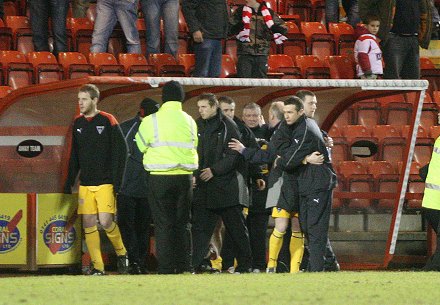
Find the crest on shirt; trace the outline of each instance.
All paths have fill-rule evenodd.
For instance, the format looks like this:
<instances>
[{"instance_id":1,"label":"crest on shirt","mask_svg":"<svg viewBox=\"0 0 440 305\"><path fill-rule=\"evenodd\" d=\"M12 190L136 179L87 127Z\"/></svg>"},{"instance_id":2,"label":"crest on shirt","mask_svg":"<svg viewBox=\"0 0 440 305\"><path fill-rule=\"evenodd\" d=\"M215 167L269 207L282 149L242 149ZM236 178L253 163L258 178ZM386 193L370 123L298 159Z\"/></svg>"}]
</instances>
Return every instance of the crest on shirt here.
<instances>
[{"instance_id":1,"label":"crest on shirt","mask_svg":"<svg viewBox=\"0 0 440 305\"><path fill-rule=\"evenodd\" d=\"M105 127L103 126L96 126L96 128L99 134L101 134L104 130Z\"/></svg>"}]
</instances>

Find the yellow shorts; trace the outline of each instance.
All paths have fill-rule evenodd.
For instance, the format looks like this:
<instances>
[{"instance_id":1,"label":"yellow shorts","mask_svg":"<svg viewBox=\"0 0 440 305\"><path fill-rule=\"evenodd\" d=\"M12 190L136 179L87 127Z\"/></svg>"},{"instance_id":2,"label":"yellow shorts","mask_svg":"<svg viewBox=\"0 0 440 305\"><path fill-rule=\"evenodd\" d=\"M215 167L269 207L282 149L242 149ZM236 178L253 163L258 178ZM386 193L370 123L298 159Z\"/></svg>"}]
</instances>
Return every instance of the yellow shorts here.
<instances>
[{"instance_id":1,"label":"yellow shorts","mask_svg":"<svg viewBox=\"0 0 440 305\"><path fill-rule=\"evenodd\" d=\"M113 184L104 184L97 186L79 186L78 203L78 214L96 214L100 212L111 213L115 214L116 210L116 202L113 190Z\"/></svg>"},{"instance_id":2,"label":"yellow shorts","mask_svg":"<svg viewBox=\"0 0 440 305\"><path fill-rule=\"evenodd\" d=\"M289 212L284 209L275 207L272 210L272 217L275 218L287 218L289 219L294 217L298 218L299 215L298 212Z\"/></svg>"}]
</instances>

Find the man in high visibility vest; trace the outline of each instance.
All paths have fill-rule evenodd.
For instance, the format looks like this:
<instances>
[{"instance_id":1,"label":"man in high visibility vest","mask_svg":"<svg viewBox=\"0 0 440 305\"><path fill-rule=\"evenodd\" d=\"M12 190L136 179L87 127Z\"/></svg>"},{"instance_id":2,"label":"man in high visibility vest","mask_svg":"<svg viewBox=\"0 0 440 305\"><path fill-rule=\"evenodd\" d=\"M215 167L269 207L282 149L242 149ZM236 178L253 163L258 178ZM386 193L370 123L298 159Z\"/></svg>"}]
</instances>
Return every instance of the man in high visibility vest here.
<instances>
[{"instance_id":1,"label":"man in high visibility vest","mask_svg":"<svg viewBox=\"0 0 440 305\"><path fill-rule=\"evenodd\" d=\"M425 271L440 271L440 174L440 137L438 137L435 142L431 159L429 165L428 172L425 183L424 198L423 196L422 206L425 217L436 233L437 235L437 246L435 251L428 261L424 268ZM440 125L440 113L438 119Z\"/></svg>"},{"instance_id":2,"label":"man in high visibility vest","mask_svg":"<svg viewBox=\"0 0 440 305\"><path fill-rule=\"evenodd\" d=\"M162 95L163 103L159 111L143 119L135 138L139 149L144 154L143 161L145 170L150 171L149 184L149 200L155 226L156 248L158 263L158 273L163 274L183 273L191 270L190 205L192 198L192 172L198 168L198 161L197 148L198 140L196 123L189 115L182 110L182 104L185 95L182 86L177 81L170 81L164 85Z\"/></svg>"}]
</instances>

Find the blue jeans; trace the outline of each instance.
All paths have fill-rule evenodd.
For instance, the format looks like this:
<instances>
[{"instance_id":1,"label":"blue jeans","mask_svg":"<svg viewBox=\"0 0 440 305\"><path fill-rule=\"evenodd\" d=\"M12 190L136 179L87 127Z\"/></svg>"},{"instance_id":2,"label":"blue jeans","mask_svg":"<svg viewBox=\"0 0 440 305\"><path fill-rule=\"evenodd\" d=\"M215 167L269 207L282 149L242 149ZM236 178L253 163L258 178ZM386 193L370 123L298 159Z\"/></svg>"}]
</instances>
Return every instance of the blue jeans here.
<instances>
[{"instance_id":1,"label":"blue jeans","mask_svg":"<svg viewBox=\"0 0 440 305\"><path fill-rule=\"evenodd\" d=\"M137 16L138 0L98 0L96 8L97 12L92 39L92 45L90 49L91 53L96 53L107 52L108 42L117 21L120 23L126 39L127 52L139 54L141 53L141 49L139 37L139 33L136 27Z\"/></svg>"},{"instance_id":2,"label":"blue jeans","mask_svg":"<svg viewBox=\"0 0 440 305\"><path fill-rule=\"evenodd\" d=\"M385 42L382 47L383 56L385 64L384 71L384 79L420 79L419 50L419 45L417 36L402 37L395 34L390 33L387 40Z\"/></svg>"},{"instance_id":3,"label":"blue jeans","mask_svg":"<svg viewBox=\"0 0 440 305\"><path fill-rule=\"evenodd\" d=\"M141 5L144 17L146 29L147 55L157 53L161 53L160 44L160 20L163 19L164 25L164 35L165 39L164 52L172 55L176 58L178 50L178 29L179 7L179 0L141 0Z\"/></svg>"},{"instance_id":4,"label":"blue jeans","mask_svg":"<svg viewBox=\"0 0 440 305\"><path fill-rule=\"evenodd\" d=\"M325 12L326 22L329 23L338 23L339 21L339 0L326 0L325 3Z\"/></svg>"},{"instance_id":5,"label":"blue jeans","mask_svg":"<svg viewBox=\"0 0 440 305\"><path fill-rule=\"evenodd\" d=\"M347 22L354 27L360 22L359 12L358 7L358 0L348 0L344 2L344 9L346 10L347 18ZM339 0L326 0L325 8L326 22L328 23L332 22L333 23L339 23Z\"/></svg>"},{"instance_id":6,"label":"blue jeans","mask_svg":"<svg viewBox=\"0 0 440 305\"><path fill-rule=\"evenodd\" d=\"M33 0L28 2L30 6L30 12L31 26L33 34L33 42L35 51L49 51L49 46L48 42L49 34L49 17L51 17L54 40L54 54L56 55L60 52L64 52L68 51L67 44L66 22L69 0Z\"/></svg>"},{"instance_id":7,"label":"blue jeans","mask_svg":"<svg viewBox=\"0 0 440 305\"><path fill-rule=\"evenodd\" d=\"M207 39L205 38L202 43L194 43L195 67L193 75L195 77L219 77L221 73L222 51L221 39Z\"/></svg>"}]
</instances>

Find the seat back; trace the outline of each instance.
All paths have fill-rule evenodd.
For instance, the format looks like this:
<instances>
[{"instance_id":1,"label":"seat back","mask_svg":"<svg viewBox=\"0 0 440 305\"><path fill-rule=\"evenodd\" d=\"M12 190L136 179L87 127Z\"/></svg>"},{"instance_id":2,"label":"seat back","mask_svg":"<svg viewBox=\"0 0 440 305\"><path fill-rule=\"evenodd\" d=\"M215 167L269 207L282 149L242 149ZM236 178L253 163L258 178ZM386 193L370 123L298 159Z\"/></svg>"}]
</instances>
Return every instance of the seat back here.
<instances>
[{"instance_id":1,"label":"seat back","mask_svg":"<svg viewBox=\"0 0 440 305\"><path fill-rule=\"evenodd\" d=\"M37 83L47 83L52 82L59 81L63 79L63 71L62 66L58 64L57 60L53 54L49 52L30 52L27 56L29 62L33 65L34 69L34 78Z\"/></svg>"},{"instance_id":2,"label":"seat back","mask_svg":"<svg viewBox=\"0 0 440 305\"><path fill-rule=\"evenodd\" d=\"M110 53L89 53L89 63L95 66L95 71L96 75L108 76L113 75L117 75L121 76L124 75L124 66L119 64L116 59L114 55Z\"/></svg>"},{"instance_id":3,"label":"seat back","mask_svg":"<svg viewBox=\"0 0 440 305\"><path fill-rule=\"evenodd\" d=\"M178 64L185 66L185 71L187 76L191 76L194 69L195 63L195 55L193 54L179 54Z\"/></svg>"},{"instance_id":4,"label":"seat back","mask_svg":"<svg viewBox=\"0 0 440 305\"><path fill-rule=\"evenodd\" d=\"M58 59L59 63L63 66L64 72L64 79L72 79L85 77L91 75L95 75L95 69L94 65L89 64L86 57L82 53L78 52L60 52L58 55Z\"/></svg>"},{"instance_id":5,"label":"seat back","mask_svg":"<svg viewBox=\"0 0 440 305\"><path fill-rule=\"evenodd\" d=\"M67 25L70 29L72 33L73 49L74 51L79 52L87 56L89 54L92 41L92 36L94 24L87 18L68 18Z\"/></svg>"},{"instance_id":6,"label":"seat back","mask_svg":"<svg viewBox=\"0 0 440 305\"><path fill-rule=\"evenodd\" d=\"M285 3L285 13L291 15L299 15L301 20L305 21L309 21L311 20L312 10L312 4L310 0L286 0Z\"/></svg>"},{"instance_id":7,"label":"seat back","mask_svg":"<svg viewBox=\"0 0 440 305\"><path fill-rule=\"evenodd\" d=\"M155 66L156 68L156 74L159 75L161 67L164 65L178 65L178 63L176 59L170 54L166 53L159 53L157 54L150 54L148 59L149 63Z\"/></svg>"},{"instance_id":8,"label":"seat back","mask_svg":"<svg viewBox=\"0 0 440 305\"><path fill-rule=\"evenodd\" d=\"M13 91L13 88L9 86L0 86L0 99L6 96Z\"/></svg>"},{"instance_id":9,"label":"seat back","mask_svg":"<svg viewBox=\"0 0 440 305\"><path fill-rule=\"evenodd\" d=\"M33 68L31 64L27 62L27 60L24 54L18 51L0 51L0 63L3 69L3 77L5 84L15 89L27 86L33 84Z\"/></svg>"},{"instance_id":10,"label":"seat back","mask_svg":"<svg viewBox=\"0 0 440 305\"><path fill-rule=\"evenodd\" d=\"M125 69L125 74L128 76L155 76L155 67L149 64L145 56L141 54L119 53L118 58L119 63L123 65Z\"/></svg>"},{"instance_id":11,"label":"seat back","mask_svg":"<svg viewBox=\"0 0 440 305\"><path fill-rule=\"evenodd\" d=\"M236 66L234 62L230 56L225 54L223 54L222 57L222 68L220 76L220 78L234 77L237 73Z\"/></svg>"},{"instance_id":12,"label":"seat back","mask_svg":"<svg viewBox=\"0 0 440 305\"><path fill-rule=\"evenodd\" d=\"M374 101L362 101L356 103L354 107L355 113L355 123L361 125L371 128L378 125L382 123L381 118L381 112L382 110L379 103Z\"/></svg>"},{"instance_id":13,"label":"seat back","mask_svg":"<svg viewBox=\"0 0 440 305\"><path fill-rule=\"evenodd\" d=\"M327 66L329 67L330 71L330 75L332 79L353 79L355 78L355 74L354 63L347 57L349 56L342 55L340 56L326 56L324 61Z\"/></svg>"}]
</instances>

